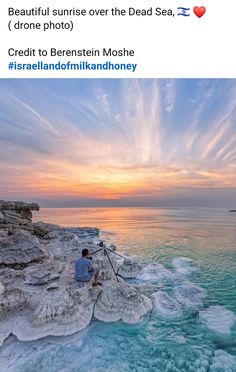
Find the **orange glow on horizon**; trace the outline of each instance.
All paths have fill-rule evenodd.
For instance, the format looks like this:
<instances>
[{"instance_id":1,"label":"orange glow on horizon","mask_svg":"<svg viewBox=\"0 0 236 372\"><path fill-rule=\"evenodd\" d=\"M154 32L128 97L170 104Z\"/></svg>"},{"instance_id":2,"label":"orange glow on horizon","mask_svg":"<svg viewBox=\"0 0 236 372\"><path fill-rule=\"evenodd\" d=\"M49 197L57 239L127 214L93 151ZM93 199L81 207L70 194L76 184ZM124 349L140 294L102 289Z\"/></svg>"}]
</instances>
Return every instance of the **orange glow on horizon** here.
<instances>
[{"instance_id":1,"label":"orange glow on horizon","mask_svg":"<svg viewBox=\"0 0 236 372\"><path fill-rule=\"evenodd\" d=\"M56 197L108 199L117 199L127 197L151 197L166 196L185 188L224 187L235 187L236 183L236 172L232 172L232 168L219 172L208 170L204 171L187 167L177 166L168 167L164 165L156 167L139 167L121 168L86 166L80 166L64 162L46 161L44 170L36 169L31 170L30 178L27 174L21 178L17 186L22 190L21 195L37 196L44 197ZM17 189L13 188L11 192L14 193Z\"/></svg>"}]
</instances>

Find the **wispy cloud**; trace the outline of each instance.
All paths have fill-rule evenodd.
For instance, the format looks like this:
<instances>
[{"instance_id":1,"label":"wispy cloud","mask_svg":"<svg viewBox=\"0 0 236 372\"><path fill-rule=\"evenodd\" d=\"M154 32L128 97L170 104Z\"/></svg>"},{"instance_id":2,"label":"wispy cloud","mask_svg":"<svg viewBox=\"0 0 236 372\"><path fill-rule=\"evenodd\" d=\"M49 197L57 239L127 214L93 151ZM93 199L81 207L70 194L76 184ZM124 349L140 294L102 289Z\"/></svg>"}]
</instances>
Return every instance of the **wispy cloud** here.
<instances>
[{"instance_id":1,"label":"wispy cloud","mask_svg":"<svg viewBox=\"0 0 236 372\"><path fill-rule=\"evenodd\" d=\"M143 198L147 197L154 198L177 194L182 190L210 188L236 188L235 168L236 164L236 81L208 81L190 80L188 84L185 80L147 80L122 80L52 80L42 81L32 80L16 82L7 80L0 82L0 117L1 197L8 198L20 197L71 198Z\"/></svg>"},{"instance_id":2,"label":"wispy cloud","mask_svg":"<svg viewBox=\"0 0 236 372\"><path fill-rule=\"evenodd\" d=\"M175 101L175 80L171 79L165 85L166 95L165 93L166 109L167 112L171 112L173 110Z\"/></svg>"}]
</instances>

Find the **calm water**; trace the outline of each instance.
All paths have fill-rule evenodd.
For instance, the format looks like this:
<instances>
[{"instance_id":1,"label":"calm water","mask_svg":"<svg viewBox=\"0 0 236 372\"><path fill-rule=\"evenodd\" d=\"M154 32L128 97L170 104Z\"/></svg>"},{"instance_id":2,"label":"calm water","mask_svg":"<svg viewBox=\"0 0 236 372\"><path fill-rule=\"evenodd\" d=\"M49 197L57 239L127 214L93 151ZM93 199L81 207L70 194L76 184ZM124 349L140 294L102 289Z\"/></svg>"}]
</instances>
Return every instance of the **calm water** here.
<instances>
[{"instance_id":1,"label":"calm water","mask_svg":"<svg viewBox=\"0 0 236 372\"><path fill-rule=\"evenodd\" d=\"M177 318L161 315L155 307L139 324L129 325L121 323L107 324L95 321L82 333L68 337L52 338L27 343L15 342L6 346L0 354L5 370L12 371L51 371L77 371L81 372L102 371L126 372L167 371L171 372L178 371L223 371L236 372L236 213L230 213L224 210L216 209L155 209L136 208L82 209L43 209L35 215L35 220L41 220L66 226L92 226L100 228L102 237L116 244L120 252L132 254L143 264L160 263L173 272L172 260L177 257L191 258L196 271L189 275L181 275L177 282L167 275L156 281L149 269L144 270L143 279L139 283L158 285L163 284L162 290L174 297L176 286L191 282L207 291L201 309L205 315L205 322L199 314L199 308L193 304L191 308L182 303L182 315Z\"/></svg>"}]
</instances>

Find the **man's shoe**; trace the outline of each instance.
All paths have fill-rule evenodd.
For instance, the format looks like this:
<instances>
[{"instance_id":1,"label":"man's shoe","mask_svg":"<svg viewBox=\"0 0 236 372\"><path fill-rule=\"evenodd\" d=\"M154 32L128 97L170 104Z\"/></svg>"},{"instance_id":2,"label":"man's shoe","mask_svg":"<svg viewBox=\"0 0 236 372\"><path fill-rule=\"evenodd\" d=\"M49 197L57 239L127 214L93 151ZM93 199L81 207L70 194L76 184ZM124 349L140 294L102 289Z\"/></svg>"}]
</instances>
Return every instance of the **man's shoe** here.
<instances>
[{"instance_id":1,"label":"man's shoe","mask_svg":"<svg viewBox=\"0 0 236 372\"><path fill-rule=\"evenodd\" d=\"M102 286L102 283L98 282L97 283L93 283L93 286L98 286L96 285Z\"/></svg>"}]
</instances>

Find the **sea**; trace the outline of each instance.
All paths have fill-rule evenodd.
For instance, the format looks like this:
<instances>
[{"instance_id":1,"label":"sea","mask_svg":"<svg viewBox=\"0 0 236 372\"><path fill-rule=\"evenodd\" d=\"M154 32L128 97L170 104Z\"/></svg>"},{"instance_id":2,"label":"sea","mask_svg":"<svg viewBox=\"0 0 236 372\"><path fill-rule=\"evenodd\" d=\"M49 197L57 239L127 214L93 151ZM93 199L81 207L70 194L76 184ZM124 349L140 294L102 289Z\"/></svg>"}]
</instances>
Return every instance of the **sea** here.
<instances>
[{"instance_id":1,"label":"sea","mask_svg":"<svg viewBox=\"0 0 236 372\"><path fill-rule=\"evenodd\" d=\"M130 280L130 283L142 285L152 289L154 305L153 309L136 324L126 324L122 322L106 323L95 320L83 331L67 337L48 337L34 342L21 342L10 338L0 350L0 371L23 372L178 372L236 372L236 213L232 213L225 209L187 208L69 208L58 209L43 208L34 214L34 219L66 226L81 226L98 227L100 231L100 238L117 246L117 252L125 256L129 256L140 263L143 268L137 279Z\"/></svg>"}]
</instances>

